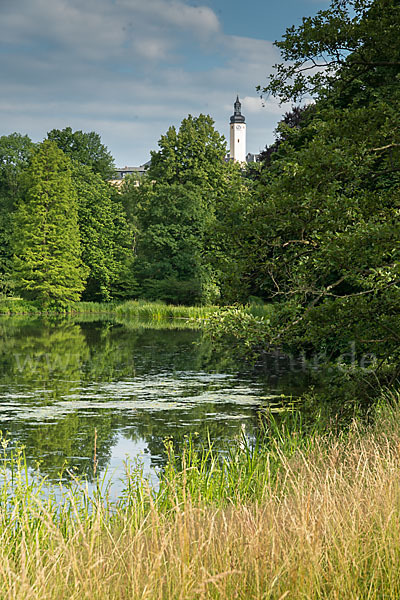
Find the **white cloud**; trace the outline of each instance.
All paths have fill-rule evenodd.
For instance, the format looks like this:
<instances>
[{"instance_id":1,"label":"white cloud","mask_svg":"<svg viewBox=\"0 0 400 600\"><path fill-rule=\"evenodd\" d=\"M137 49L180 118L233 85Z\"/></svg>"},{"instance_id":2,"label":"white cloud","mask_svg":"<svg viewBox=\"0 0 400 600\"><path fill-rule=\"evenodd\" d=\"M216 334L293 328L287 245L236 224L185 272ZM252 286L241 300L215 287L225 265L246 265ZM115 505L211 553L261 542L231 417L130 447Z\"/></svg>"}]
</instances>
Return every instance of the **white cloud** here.
<instances>
[{"instance_id":1,"label":"white cloud","mask_svg":"<svg viewBox=\"0 0 400 600\"><path fill-rule=\"evenodd\" d=\"M2 95L0 103L0 126L2 134L17 131L26 132L35 140L42 139L50 129L70 126L74 129L94 130L99 132L119 163L128 164L145 162L160 136L172 124L178 125L187 114L210 113L215 120L217 128L227 136L229 118L236 93L240 94L248 124L248 149L255 152L271 141L271 133L284 109L269 99L264 108L255 93L256 84L263 84L272 66L280 57L270 41L227 35L222 31L217 15L208 7L188 5L184 0L82 0L16 0L8 2L0 1L0 41L7 46L9 60L0 64ZM200 69L191 66L197 59Z\"/></svg>"},{"instance_id":2,"label":"white cloud","mask_svg":"<svg viewBox=\"0 0 400 600\"><path fill-rule=\"evenodd\" d=\"M217 16L210 8L203 6L190 6L180 0L147 0L116 0L115 4L107 0L87 0L83 2L75 0L17 0L16 4L0 8L1 22L0 28L2 40L14 45L32 43L39 45L44 42L53 44L52 52L69 52L73 55L92 60L115 57L128 53L130 48L137 52L141 43L149 52L149 58L158 57L158 49L161 49L160 57L166 57L162 53L177 40L177 35L182 32L200 39L208 38L218 33L220 26ZM143 48L139 53L142 59L145 54ZM51 60L52 54L47 57Z\"/></svg>"},{"instance_id":3,"label":"white cloud","mask_svg":"<svg viewBox=\"0 0 400 600\"><path fill-rule=\"evenodd\" d=\"M242 100L242 109L244 112L253 113L259 113L264 111L264 106L260 97L258 96L255 97L251 96L245 96Z\"/></svg>"},{"instance_id":4,"label":"white cloud","mask_svg":"<svg viewBox=\"0 0 400 600\"><path fill-rule=\"evenodd\" d=\"M291 109L292 105L291 103L284 103L280 104L278 100L272 97L262 98L262 103L263 109L267 111L270 114L276 115L280 116Z\"/></svg>"}]
</instances>

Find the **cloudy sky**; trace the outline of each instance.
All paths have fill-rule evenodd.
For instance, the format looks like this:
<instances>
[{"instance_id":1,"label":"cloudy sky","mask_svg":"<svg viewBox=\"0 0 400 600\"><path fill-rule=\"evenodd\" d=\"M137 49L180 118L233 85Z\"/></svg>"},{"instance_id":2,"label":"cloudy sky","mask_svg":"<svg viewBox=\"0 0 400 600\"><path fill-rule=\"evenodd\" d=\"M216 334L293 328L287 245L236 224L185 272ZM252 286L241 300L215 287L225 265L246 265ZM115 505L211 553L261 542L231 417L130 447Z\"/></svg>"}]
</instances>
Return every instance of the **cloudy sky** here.
<instances>
[{"instance_id":1,"label":"cloudy sky","mask_svg":"<svg viewBox=\"0 0 400 600\"><path fill-rule=\"evenodd\" d=\"M148 160L150 149L157 149L157 141L170 125L178 125L187 114L207 113L213 117L220 132L229 138L229 121L236 93L240 96L248 130L247 141L248 151L257 152L273 140L273 131L279 118L287 108L270 99L263 106L255 90L258 84L264 85L273 64L279 60L279 54L272 42L282 36L286 27L300 22L302 16L311 15L330 4L327 0L257 0L247 3L235 0L60 0L0 0L0 136L16 131L27 134L35 141L42 140L50 129L67 127L98 132L120 166L141 164Z\"/></svg>"}]
</instances>

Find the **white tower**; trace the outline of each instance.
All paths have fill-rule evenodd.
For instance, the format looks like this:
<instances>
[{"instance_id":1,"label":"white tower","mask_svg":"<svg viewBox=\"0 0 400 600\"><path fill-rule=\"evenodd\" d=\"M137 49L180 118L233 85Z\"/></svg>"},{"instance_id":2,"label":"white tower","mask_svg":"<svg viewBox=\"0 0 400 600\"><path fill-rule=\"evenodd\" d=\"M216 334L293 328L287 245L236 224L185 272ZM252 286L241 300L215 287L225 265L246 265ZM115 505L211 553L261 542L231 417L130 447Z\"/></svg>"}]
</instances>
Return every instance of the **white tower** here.
<instances>
[{"instance_id":1,"label":"white tower","mask_svg":"<svg viewBox=\"0 0 400 600\"><path fill-rule=\"evenodd\" d=\"M238 95L234 105L234 113L230 118L230 158L236 162L245 163L246 161L246 129L245 118L241 113L241 104Z\"/></svg>"}]
</instances>

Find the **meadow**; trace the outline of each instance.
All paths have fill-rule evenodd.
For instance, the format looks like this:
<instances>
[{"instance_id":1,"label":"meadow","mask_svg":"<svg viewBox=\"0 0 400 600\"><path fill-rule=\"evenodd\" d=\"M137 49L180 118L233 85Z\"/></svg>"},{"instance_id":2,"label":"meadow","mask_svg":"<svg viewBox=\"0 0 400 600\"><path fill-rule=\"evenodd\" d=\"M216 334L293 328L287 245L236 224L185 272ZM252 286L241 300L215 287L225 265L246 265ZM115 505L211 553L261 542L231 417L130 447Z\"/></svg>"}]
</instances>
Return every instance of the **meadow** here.
<instances>
[{"instance_id":1,"label":"meadow","mask_svg":"<svg viewBox=\"0 0 400 600\"><path fill-rule=\"evenodd\" d=\"M166 441L167 464L156 489L144 478L140 464L127 464L124 492L116 502L110 500L105 482L99 480L95 492L90 494L86 483L72 478L69 488L55 486L51 490L40 476L28 475L21 448L10 456L3 439L4 448L0 516L0 597L14 599L164 599L282 599L286 598L329 599L394 599L400 596L400 396L394 392L386 394L370 413L368 422L355 418L337 430L323 422L307 425L296 411L278 419L266 413L262 435L254 445L243 437L235 441L226 457L217 456L212 447L197 448L194 440L188 437L183 450L176 456L172 440Z\"/></svg>"}]
</instances>

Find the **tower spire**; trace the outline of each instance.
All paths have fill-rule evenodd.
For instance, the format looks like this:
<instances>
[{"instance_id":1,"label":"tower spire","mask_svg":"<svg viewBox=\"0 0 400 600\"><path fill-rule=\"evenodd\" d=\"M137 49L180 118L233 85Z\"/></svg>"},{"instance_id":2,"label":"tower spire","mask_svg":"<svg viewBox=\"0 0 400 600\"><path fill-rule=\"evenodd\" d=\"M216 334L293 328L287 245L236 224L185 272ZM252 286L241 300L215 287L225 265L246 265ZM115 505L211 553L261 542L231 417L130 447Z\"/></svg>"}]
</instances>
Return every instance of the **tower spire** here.
<instances>
[{"instance_id":1,"label":"tower spire","mask_svg":"<svg viewBox=\"0 0 400 600\"><path fill-rule=\"evenodd\" d=\"M236 100L234 103L234 113L231 117L230 119L230 123L245 123L245 118L241 113L241 105L238 94Z\"/></svg>"}]
</instances>

